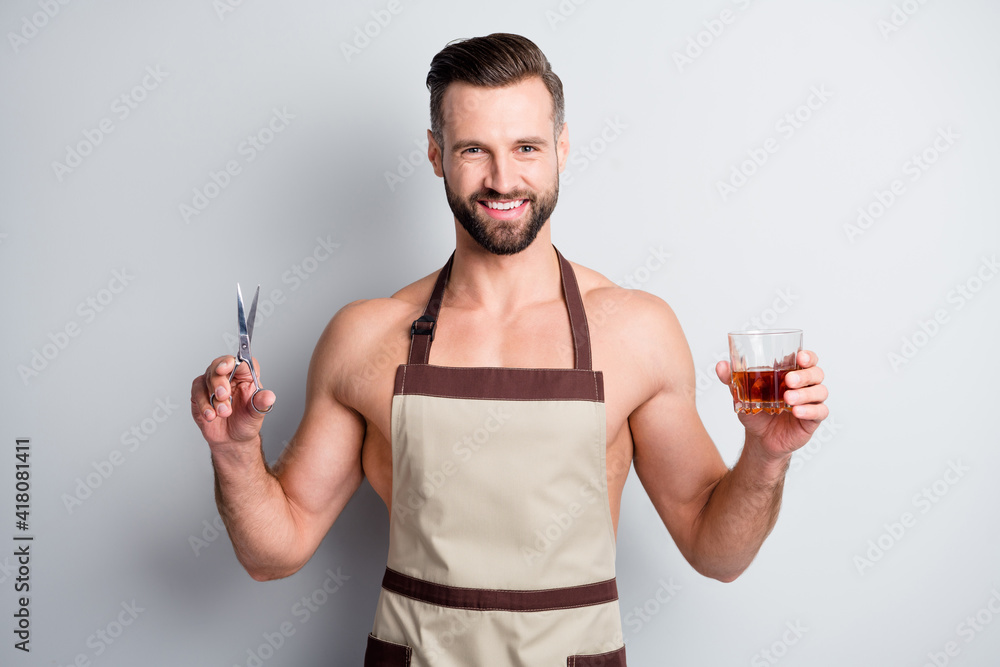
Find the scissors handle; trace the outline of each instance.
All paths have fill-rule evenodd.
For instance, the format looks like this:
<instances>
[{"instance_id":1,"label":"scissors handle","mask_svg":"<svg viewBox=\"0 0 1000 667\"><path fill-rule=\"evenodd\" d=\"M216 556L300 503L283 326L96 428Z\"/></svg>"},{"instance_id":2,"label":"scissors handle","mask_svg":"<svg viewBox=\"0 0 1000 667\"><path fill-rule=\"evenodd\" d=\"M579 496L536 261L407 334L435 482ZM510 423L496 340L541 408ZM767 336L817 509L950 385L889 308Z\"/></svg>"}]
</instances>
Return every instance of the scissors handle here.
<instances>
[{"instance_id":1,"label":"scissors handle","mask_svg":"<svg viewBox=\"0 0 1000 667\"><path fill-rule=\"evenodd\" d=\"M262 410L256 407L254 400L257 394L263 389L260 383L253 365L250 359L244 357L238 352L236 356L236 362L229 378L230 384L236 372L242 363L246 363L249 367L255 388L255 390L251 396L250 401L251 407L259 414L266 414L273 406L269 406L266 410Z\"/></svg>"},{"instance_id":2,"label":"scissors handle","mask_svg":"<svg viewBox=\"0 0 1000 667\"><path fill-rule=\"evenodd\" d=\"M235 358L235 363L228 379L231 384L236 372L242 363L247 363L250 369L251 375L254 383L255 389L250 399L250 404L253 410L262 415L270 411L273 407L273 404L264 410L259 409L255 404L254 400L257 394L263 389L260 383L253 365L249 359L245 358L238 352ZM213 394L210 398L210 403L214 409L215 403L215 397Z\"/></svg>"}]
</instances>

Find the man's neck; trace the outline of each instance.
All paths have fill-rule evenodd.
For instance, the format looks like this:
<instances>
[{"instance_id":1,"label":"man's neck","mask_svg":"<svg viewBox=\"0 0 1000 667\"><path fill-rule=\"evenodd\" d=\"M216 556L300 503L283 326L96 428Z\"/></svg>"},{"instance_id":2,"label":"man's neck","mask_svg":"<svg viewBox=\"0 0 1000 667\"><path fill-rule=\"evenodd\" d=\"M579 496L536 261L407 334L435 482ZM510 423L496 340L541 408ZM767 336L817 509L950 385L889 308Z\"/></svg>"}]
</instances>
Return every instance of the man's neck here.
<instances>
[{"instance_id":1,"label":"man's neck","mask_svg":"<svg viewBox=\"0 0 1000 667\"><path fill-rule=\"evenodd\" d=\"M561 284L558 260L551 242L548 223L546 222L531 245L515 255L496 255L484 249L462 230L458 234L455 255L445 299L450 306L503 313L513 312L524 306L561 297Z\"/></svg>"}]
</instances>

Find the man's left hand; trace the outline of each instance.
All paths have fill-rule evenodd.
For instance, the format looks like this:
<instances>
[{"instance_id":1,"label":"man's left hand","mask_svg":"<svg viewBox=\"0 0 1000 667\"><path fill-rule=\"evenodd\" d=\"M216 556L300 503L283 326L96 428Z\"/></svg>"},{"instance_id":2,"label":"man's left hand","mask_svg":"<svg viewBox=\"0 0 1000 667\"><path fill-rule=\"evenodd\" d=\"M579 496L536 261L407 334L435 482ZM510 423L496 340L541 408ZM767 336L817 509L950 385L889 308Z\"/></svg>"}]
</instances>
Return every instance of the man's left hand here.
<instances>
[{"instance_id":1,"label":"man's left hand","mask_svg":"<svg viewBox=\"0 0 1000 667\"><path fill-rule=\"evenodd\" d=\"M818 364L817 354L807 350L799 350L797 358L799 369L788 373L785 377L787 389L784 394L784 401L792 410L773 415L762 412L754 415L739 413L738 417L746 429L747 437L758 441L765 454L775 458L784 458L807 443L812 435L829 413L825 402L829 393L823 384L824 374ZM718 377L732 392L730 366L728 361L720 361L716 367ZM734 394L734 408L737 401Z\"/></svg>"}]
</instances>

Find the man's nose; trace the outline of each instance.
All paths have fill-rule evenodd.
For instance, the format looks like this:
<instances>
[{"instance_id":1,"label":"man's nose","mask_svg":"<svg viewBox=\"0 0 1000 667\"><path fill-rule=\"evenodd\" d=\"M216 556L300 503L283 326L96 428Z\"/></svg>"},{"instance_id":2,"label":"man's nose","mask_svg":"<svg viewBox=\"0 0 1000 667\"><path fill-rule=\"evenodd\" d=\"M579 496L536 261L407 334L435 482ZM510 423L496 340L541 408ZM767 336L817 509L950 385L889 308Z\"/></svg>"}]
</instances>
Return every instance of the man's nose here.
<instances>
[{"instance_id":1,"label":"man's nose","mask_svg":"<svg viewBox=\"0 0 1000 667\"><path fill-rule=\"evenodd\" d=\"M513 160L510 156L502 155L495 155L491 161L491 165L486 179L485 186L501 194L507 193L515 189L517 182L517 175L516 166Z\"/></svg>"}]
</instances>

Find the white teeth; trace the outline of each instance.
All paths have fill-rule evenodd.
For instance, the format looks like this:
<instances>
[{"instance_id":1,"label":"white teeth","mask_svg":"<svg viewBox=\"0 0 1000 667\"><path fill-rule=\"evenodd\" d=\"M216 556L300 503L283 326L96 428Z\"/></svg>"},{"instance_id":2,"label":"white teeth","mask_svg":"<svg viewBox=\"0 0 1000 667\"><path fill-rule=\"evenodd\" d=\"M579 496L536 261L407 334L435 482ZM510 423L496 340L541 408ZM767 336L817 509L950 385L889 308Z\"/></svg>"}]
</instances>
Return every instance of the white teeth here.
<instances>
[{"instance_id":1,"label":"white teeth","mask_svg":"<svg viewBox=\"0 0 1000 667\"><path fill-rule=\"evenodd\" d=\"M488 207L495 210L508 210L519 207L523 204L525 200L516 200L516 201L505 203L500 202L490 201L485 202Z\"/></svg>"}]
</instances>

